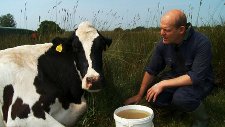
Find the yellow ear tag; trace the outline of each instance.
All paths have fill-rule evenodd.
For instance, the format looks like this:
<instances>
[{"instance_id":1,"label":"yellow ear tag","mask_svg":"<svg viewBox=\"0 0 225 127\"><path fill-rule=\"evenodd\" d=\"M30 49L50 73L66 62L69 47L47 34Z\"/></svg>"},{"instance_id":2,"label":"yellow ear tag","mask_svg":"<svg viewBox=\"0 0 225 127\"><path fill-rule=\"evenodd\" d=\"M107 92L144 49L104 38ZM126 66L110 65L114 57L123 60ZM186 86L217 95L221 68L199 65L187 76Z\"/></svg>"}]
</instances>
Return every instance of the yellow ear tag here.
<instances>
[{"instance_id":1,"label":"yellow ear tag","mask_svg":"<svg viewBox=\"0 0 225 127\"><path fill-rule=\"evenodd\" d=\"M61 43L60 46L59 44L56 48L56 51L61 52L62 52L62 48L63 50L62 45Z\"/></svg>"}]
</instances>

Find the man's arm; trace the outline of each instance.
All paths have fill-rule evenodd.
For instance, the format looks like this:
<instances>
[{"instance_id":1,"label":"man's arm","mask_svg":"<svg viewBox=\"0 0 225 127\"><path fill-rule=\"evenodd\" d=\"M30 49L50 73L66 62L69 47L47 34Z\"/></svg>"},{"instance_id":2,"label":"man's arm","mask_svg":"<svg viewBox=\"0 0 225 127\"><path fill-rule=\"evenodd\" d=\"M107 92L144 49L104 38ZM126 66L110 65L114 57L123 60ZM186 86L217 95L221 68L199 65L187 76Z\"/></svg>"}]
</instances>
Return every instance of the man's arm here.
<instances>
[{"instance_id":1,"label":"man's arm","mask_svg":"<svg viewBox=\"0 0 225 127\"><path fill-rule=\"evenodd\" d=\"M123 103L127 105L130 104L136 104L140 102L145 93L147 89L149 84L153 81L154 76L149 74L148 72L145 72L144 75L141 85L140 89L139 90L138 94L132 97L127 99L127 100Z\"/></svg>"},{"instance_id":2,"label":"man's arm","mask_svg":"<svg viewBox=\"0 0 225 127\"><path fill-rule=\"evenodd\" d=\"M192 85L192 81L189 75L186 74L175 78L174 78L166 80L163 80L158 83L154 85L149 89L148 88L146 99L149 103L150 102L152 98L154 103L154 101L155 101L157 97L165 88L176 87L184 86L188 85Z\"/></svg>"},{"instance_id":3,"label":"man's arm","mask_svg":"<svg viewBox=\"0 0 225 127\"><path fill-rule=\"evenodd\" d=\"M148 72L145 72L141 85L140 89L138 93L139 96L143 97L147 89L149 84L153 81L154 76L149 74Z\"/></svg>"}]
</instances>

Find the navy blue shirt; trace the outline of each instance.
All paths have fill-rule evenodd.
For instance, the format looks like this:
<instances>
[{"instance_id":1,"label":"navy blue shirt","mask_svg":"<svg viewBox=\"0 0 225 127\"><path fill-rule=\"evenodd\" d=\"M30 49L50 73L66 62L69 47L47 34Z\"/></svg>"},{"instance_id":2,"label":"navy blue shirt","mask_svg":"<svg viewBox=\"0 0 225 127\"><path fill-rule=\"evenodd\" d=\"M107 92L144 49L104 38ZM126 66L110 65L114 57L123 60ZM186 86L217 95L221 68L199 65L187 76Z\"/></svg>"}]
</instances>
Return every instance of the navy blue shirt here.
<instances>
[{"instance_id":1,"label":"navy blue shirt","mask_svg":"<svg viewBox=\"0 0 225 127\"><path fill-rule=\"evenodd\" d=\"M193 29L190 23L188 25L188 29L186 30L186 34L183 40L179 45L173 44L164 44L161 39L161 41L157 43L152 55L150 63L146 66L145 71L152 75L158 75L161 71L166 70L164 74L164 77L171 78L177 77L185 74L189 75L194 85L198 84L203 85L207 82L207 84L213 84L214 80L214 78L212 70L211 59L212 61L211 43L208 38L204 35L198 32Z\"/></svg>"}]
</instances>

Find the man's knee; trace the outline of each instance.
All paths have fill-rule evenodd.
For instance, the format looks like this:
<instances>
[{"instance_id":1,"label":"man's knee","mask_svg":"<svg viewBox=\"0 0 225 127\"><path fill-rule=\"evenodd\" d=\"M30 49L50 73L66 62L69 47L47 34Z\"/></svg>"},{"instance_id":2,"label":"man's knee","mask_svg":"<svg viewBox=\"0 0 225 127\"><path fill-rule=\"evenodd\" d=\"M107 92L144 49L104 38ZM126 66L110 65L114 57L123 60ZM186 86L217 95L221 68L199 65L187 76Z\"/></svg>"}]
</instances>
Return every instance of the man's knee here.
<instances>
[{"instance_id":1,"label":"man's knee","mask_svg":"<svg viewBox=\"0 0 225 127\"><path fill-rule=\"evenodd\" d=\"M182 95L182 93L180 93L176 94L178 93L174 94L173 98L171 103L173 103L171 104L175 106L180 110L186 112L190 112L195 110L199 105L200 104L200 100L199 100L194 97L190 96Z\"/></svg>"},{"instance_id":2,"label":"man's knee","mask_svg":"<svg viewBox=\"0 0 225 127\"><path fill-rule=\"evenodd\" d=\"M155 102L153 103L155 106L162 107L170 106L172 98L173 98L173 95L176 90L176 88L167 88L169 89L165 89L162 93L159 94Z\"/></svg>"}]
</instances>

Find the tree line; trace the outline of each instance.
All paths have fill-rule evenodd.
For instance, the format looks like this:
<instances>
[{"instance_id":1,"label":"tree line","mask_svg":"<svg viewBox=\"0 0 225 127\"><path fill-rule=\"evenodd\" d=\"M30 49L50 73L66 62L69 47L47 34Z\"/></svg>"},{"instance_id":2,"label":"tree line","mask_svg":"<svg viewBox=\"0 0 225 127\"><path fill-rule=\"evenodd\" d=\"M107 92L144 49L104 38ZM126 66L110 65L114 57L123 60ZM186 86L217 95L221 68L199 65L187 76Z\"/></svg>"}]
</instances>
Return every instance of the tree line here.
<instances>
[{"instance_id":1,"label":"tree line","mask_svg":"<svg viewBox=\"0 0 225 127\"><path fill-rule=\"evenodd\" d=\"M60 28L60 26L54 22L53 21L49 21L45 20L46 21L41 22L41 25L40 23L38 30L37 28L37 33L40 35L44 35L53 34L62 33L64 30ZM0 28L3 27L17 28L16 27L17 23L16 22L13 15L9 14L4 15L0 16Z\"/></svg>"}]
</instances>

